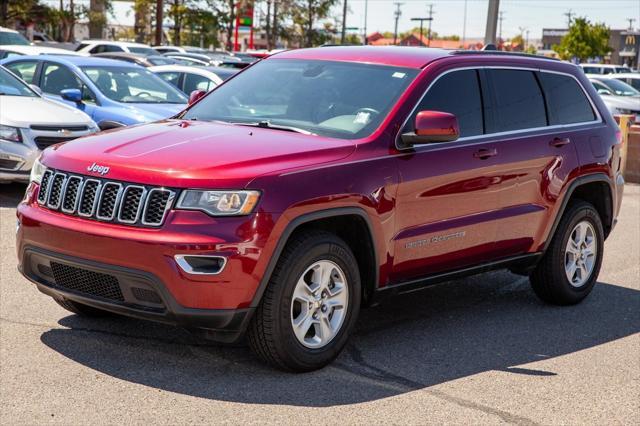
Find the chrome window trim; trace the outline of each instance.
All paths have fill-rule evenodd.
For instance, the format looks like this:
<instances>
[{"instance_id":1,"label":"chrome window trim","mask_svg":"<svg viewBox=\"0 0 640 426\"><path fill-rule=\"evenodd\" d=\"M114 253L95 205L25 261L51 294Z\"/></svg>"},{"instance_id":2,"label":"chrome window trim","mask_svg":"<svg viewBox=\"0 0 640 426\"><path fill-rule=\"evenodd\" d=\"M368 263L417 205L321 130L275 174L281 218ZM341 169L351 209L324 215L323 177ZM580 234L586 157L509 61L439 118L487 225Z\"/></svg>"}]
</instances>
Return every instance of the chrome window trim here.
<instances>
[{"instance_id":1,"label":"chrome window trim","mask_svg":"<svg viewBox=\"0 0 640 426\"><path fill-rule=\"evenodd\" d=\"M101 192L102 184L100 180L88 178L84 182L82 186L82 193L81 198L79 202L78 215L82 217L92 217L95 212L97 203L100 198L99 196ZM96 189L96 195L92 206L91 213L87 214L81 212L81 207L85 194L85 188L89 182L97 182L98 185Z\"/></svg>"},{"instance_id":2,"label":"chrome window trim","mask_svg":"<svg viewBox=\"0 0 640 426\"><path fill-rule=\"evenodd\" d=\"M164 188L154 188L147 192L144 208L142 213L141 224L148 226L161 226L164 222L165 218L173 203L175 196L175 192L171 190ZM169 192L169 197L166 205L161 219L158 223L152 222L146 222L145 218L151 196L155 191L162 192Z\"/></svg>"},{"instance_id":3,"label":"chrome window trim","mask_svg":"<svg viewBox=\"0 0 640 426\"><path fill-rule=\"evenodd\" d=\"M50 183L51 178L54 174L51 170L47 169L43 174L43 176L40 182L37 200L38 205L46 206L46 204L48 200L50 188L51 188ZM50 175L49 180L43 199L43 201L40 201L40 191L42 187L41 183L44 178L48 173Z\"/></svg>"},{"instance_id":4,"label":"chrome window trim","mask_svg":"<svg viewBox=\"0 0 640 426\"><path fill-rule=\"evenodd\" d=\"M67 175L59 172L54 172L53 177L48 186L47 195L46 207L53 210L58 210L62 202L63 195L63 191L66 187ZM58 176L62 176L63 180L60 188L60 192L57 205L52 204L50 200L51 196L51 191L52 185L55 181Z\"/></svg>"},{"instance_id":5,"label":"chrome window trim","mask_svg":"<svg viewBox=\"0 0 640 426\"><path fill-rule=\"evenodd\" d=\"M123 191L123 186L120 182L108 181L103 184L99 195L99 199L96 208L95 215L97 219L105 221L111 221L114 219L119 208L119 204ZM111 185L114 185L118 187L118 191L116 194L116 198L115 202L111 216L104 216L100 215L100 208L104 192L106 188Z\"/></svg>"},{"instance_id":6,"label":"chrome window trim","mask_svg":"<svg viewBox=\"0 0 640 426\"><path fill-rule=\"evenodd\" d=\"M79 200L82 194L81 189L82 191L83 181L84 179L80 176L70 175L67 179L64 186L63 194L61 199L60 210L65 213L73 214L77 210ZM73 208L70 210L64 208L64 203L68 186L72 179L77 179L80 181L77 192L76 197Z\"/></svg>"},{"instance_id":7,"label":"chrome window trim","mask_svg":"<svg viewBox=\"0 0 640 426\"><path fill-rule=\"evenodd\" d=\"M133 224L137 222L144 207L146 200L146 196L148 191L145 187L138 185L128 185L125 189L120 200L125 199L126 194L129 189L141 189L143 190L138 207L136 213L135 219L131 221L129 220L125 220L121 218L122 210L125 204L121 202L118 210L117 221L123 223L129 224Z\"/></svg>"},{"instance_id":8,"label":"chrome window trim","mask_svg":"<svg viewBox=\"0 0 640 426\"><path fill-rule=\"evenodd\" d=\"M448 148L460 143L473 142L468 145L474 145L473 141L481 139L512 135L522 135L526 137L528 133L535 133L544 130L550 130L563 129L602 123L602 118L600 112L584 87L578 78L571 74L566 72L536 68L504 65L500 66L472 66L453 68L445 71L440 74L430 83L403 122L398 131L394 140L394 147L399 151L403 151L412 150L417 152L426 151L430 151L439 148ZM551 125L540 127L490 133L459 138L454 141L429 144L416 145L409 147L400 147L398 141L406 124L416 111L426 95L436 82L442 77L452 72L468 70L479 70L481 69L505 69L557 74L571 77L575 80L587 98L596 117L597 118L591 121L566 124ZM484 140L476 143L486 143Z\"/></svg>"},{"instance_id":9,"label":"chrome window trim","mask_svg":"<svg viewBox=\"0 0 640 426\"><path fill-rule=\"evenodd\" d=\"M178 255L174 255L174 259L179 267L185 272L189 274L196 275L218 275L225 269L227 262L227 258L223 256L213 255L203 255L183 254ZM218 272L206 273L208 272L199 272L195 271L191 265L185 260L185 257L190 257L211 258L222 259L222 264Z\"/></svg>"}]
</instances>

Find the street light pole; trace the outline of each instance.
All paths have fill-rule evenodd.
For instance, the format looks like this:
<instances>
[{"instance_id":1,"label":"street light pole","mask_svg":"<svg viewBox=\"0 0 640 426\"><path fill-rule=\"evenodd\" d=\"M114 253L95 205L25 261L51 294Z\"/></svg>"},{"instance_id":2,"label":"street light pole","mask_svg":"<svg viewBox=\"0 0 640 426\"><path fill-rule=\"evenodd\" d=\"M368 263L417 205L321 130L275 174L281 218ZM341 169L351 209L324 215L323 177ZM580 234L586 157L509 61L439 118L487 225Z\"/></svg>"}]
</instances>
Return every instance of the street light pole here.
<instances>
[{"instance_id":1,"label":"street light pole","mask_svg":"<svg viewBox=\"0 0 640 426\"><path fill-rule=\"evenodd\" d=\"M368 9L368 0L365 0L364 22L364 28L363 43L364 45L368 45L367 27Z\"/></svg>"}]
</instances>

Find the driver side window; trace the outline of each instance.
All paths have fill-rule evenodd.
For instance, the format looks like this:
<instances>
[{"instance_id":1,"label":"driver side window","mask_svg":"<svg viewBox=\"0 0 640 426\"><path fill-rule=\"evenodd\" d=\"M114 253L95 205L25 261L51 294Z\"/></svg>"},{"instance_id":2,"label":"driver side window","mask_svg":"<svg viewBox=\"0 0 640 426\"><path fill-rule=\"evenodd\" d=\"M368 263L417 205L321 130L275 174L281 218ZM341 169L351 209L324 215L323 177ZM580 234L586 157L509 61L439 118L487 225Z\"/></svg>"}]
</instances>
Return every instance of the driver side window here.
<instances>
[{"instance_id":1,"label":"driver side window","mask_svg":"<svg viewBox=\"0 0 640 426\"><path fill-rule=\"evenodd\" d=\"M403 132L412 132L416 116L421 111L437 111L450 113L456 116L460 130L460 137L466 137L484 134L483 115L483 107L478 74L476 70L460 70L450 72L437 79L428 90L407 122Z\"/></svg>"}]
</instances>

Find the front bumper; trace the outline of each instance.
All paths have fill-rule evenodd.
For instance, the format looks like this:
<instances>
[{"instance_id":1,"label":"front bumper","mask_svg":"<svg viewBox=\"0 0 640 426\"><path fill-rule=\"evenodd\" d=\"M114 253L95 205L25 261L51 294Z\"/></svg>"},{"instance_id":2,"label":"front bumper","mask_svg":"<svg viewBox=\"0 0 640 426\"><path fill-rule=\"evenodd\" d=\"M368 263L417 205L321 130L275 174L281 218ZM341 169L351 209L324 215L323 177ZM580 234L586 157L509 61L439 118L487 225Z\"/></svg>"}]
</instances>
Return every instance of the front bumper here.
<instances>
[{"instance_id":1,"label":"front bumper","mask_svg":"<svg viewBox=\"0 0 640 426\"><path fill-rule=\"evenodd\" d=\"M160 279L151 273L89 261L32 247L25 247L20 268L23 275L35 284L41 292L57 299L67 299L122 315L174 325L197 331L209 339L225 343L232 343L238 341L244 333L254 308L236 309L200 309L186 308L177 303Z\"/></svg>"}]
</instances>

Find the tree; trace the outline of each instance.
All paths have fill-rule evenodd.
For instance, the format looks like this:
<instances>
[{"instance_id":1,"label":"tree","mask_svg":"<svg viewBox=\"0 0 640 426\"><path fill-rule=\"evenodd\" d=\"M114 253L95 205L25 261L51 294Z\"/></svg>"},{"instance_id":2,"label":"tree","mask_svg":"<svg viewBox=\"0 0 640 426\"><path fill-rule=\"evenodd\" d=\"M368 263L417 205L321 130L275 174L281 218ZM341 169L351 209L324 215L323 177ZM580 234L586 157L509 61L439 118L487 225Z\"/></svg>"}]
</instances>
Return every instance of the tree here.
<instances>
[{"instance_id":1,"label":"tree","mask_svg":"<svg viewBox=\"0 0 640 426\"><path fill-rule=\"evenodd\" d=\"M582 62L592 58L603 57L612 50L608 45L609 39L609 29L603 23L593 24L585 17L573 19L568 32L562 39L560 44L551 46L562 60L569 60L574 58Z\"/></svg>"},{"instance_id":2,"label":"tree","mask_svg":"<svg viewBox=\"0 0 640 426\"><path fill-rule=\"evenodd\" d=\"M134 10L134 25L135 41L141 43L147 42L150 26L150 19L152 7L155 5L155 0L134 0L133 8Z\"/></svg>"},{"instance_id":3,"label":"tree","mask_svg":"<svg viewBox=\"0 0 640 426\"><path fill-rule=\"evenodd\" d=\"M303 43L305 47L311 47L322 43L329 39L325 31L318 30L314 27L319 21L327 17L332 6L337 3L337 0L294 0L293 22L301 27Z\"/></svg>"},{"instance_id":4,"label":"tree","mask_svg":"<svg viewBox=\"0 0 640 426\"><path fill-rule=\"evenodd\" d=\"M111 0L90 0L90 5L89 10L86 11L89 19L89 34L90 38L104 38L104 31L107 21L106 13L111 10Z\"/></svg>"}]
</instances>

